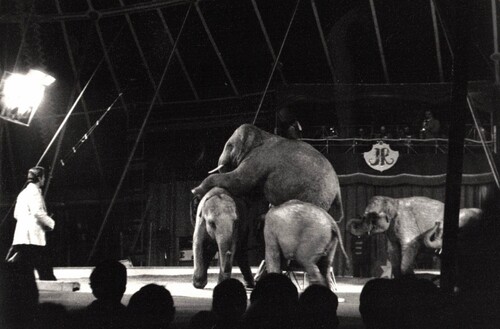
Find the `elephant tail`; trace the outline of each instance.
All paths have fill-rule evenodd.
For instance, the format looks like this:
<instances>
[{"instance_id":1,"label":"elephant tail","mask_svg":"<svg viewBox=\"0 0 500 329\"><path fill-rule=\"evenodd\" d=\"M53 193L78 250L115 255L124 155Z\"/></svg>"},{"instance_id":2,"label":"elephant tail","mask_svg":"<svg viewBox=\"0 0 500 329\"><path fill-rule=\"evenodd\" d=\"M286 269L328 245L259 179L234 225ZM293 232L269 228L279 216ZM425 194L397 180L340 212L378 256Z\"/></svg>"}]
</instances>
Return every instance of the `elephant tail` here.
<instances>
[{"instance_id":1,"label":"elephant tail","mask_svg":"<svg viewBox=\"0 0 500 329\"><path fill-rule=\"evenodd\" d=\"M333 212L333 216L334 220L338 223L341 223L344 217L344 214L342 201L341 192L339 191L334 200L331 207Z\"/></svg>"},{"instance_id":2,"label":"elephant tail","mask_svg":"<svg viewBox=\"0 0 500 329\"><path fill-rule=\"evenodd\" d=\"M340 249L345 259L346 270L350 270L351 268L351 261L345 249L341 234L340 235L340 230L338 226L334 225L332 228L332 240L331 242L333 245L335 238L338 238L338 241Z\"/></svg>"}]
</instances>

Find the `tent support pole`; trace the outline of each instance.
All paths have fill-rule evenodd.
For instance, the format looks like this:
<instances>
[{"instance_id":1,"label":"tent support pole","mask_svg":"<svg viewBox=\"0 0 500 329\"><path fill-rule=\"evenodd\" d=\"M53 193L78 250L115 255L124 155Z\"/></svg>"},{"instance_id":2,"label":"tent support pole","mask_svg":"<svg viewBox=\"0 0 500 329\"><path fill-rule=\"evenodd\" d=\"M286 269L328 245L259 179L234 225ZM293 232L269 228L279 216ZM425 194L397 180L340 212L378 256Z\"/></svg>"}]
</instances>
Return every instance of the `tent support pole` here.
<instances>
[{"instance_id":1,"label":"tent support pole","mask_svg":"<svg viewBox=\"0 0 500 329\"><path fill-rule=\"evenodd\" d=\"M461 190L466 117L467 113L467 63L469 40L469 19L468 0L458 0L455 5L451 23L455 36L453 47L454 60L452 64L452 86L449 113L453 113L454 120L452 120L449 129L449 142L447 168L444 219L444 226L441 271L441 287L444 292L450 294L456 290L457 280L458 223L461 198Z\"/></svg>"}]
</instances>

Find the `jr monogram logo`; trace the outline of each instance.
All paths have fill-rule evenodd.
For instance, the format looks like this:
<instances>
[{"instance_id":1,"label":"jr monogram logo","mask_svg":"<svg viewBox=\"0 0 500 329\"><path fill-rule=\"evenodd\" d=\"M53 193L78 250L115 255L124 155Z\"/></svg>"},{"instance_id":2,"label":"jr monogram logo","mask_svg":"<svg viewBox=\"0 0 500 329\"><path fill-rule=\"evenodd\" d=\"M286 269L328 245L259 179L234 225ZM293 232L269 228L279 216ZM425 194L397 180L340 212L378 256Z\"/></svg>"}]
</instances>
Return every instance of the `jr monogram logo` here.
<instances>
[{"instance_id":1,"label":"jr monogram logo","mask_svg":"<svg viewBox=\"0 0 500 329\"><path fill-rule=\"evenodd\" d=\"M364 153L364 158L367 164L374 169L381 172L391 168L397 161L399 156L399 152L391 149L389 145L381 141L380 141L373 145L370 151Z\"/></svg>"}]
</instances>

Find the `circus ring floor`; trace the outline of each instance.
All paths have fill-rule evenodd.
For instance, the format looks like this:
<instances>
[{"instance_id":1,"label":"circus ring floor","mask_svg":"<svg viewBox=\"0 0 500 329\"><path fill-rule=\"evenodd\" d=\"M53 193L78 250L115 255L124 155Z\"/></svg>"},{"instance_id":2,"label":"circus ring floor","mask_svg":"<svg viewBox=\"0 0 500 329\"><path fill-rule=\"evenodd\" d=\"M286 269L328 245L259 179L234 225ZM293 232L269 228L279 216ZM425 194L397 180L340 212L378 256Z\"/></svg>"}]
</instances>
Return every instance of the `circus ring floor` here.
<instances>
[{"instance_id":1,"label":"circus ring floor","mask_svg":"<svg viewBox=\"0 0 500 329\"><path fill-rule=\"evenodd\" d=\"M126 290L122 302L126 305L132 295L143 286L150 283L155 283L165 286L173 296L176 309L176 316L173 328L187 328L189 320L196 312L210 309L213 290L217 281L218 268L210 268L207 286L203 289L195 289L191 283L192 267L129 267L127 271L128 281ZM37 281L40 293L40 302L49 302L62 304L70 311L78 310L89 304L95 299L90 289L89 277L93 267L61 267L53 269L58 280L57 282ZM359 295L368 278L337 277L337 295L341 301L337 313L343 328L364 328L358 311L359 303ZM304 288L304 279L301 273L296 273L297 280L293 279L299 290ZM242 280L242 276L238 269L233 269L233 277ZM252 272L257 273L257 267L252 267ZM248 297L252 291L248 290Z\"/></svg>"},{"instance_id":2,"label":"circus ring floor","mask_svg":"<svg viewBox=\"0 0 500 329\"><path fill-rule=\"evenodd\" d=\"M176 315L173 328L186 328L192 315L201 310L209 310L211 306L211 299L214 287L216 283L218 268L210 268L207 286L203 289L195 289L191 283L192 267L128 267L127 271L128 279L126 291L122 301L126 306L132 294L146 284L153 283L165 286L172 294L176 309ZM70 311L78 310L89 304L94 300L89 283L89 278L92 267L75 267L71 268L54 268L58 282L37 281L40 293L40 302L50 302L62 304ZM336 277L337 287L336 293L341 301L337 311L342 328L363 328L362 321L358 310L360 293L364 285L371 278ZM300 290L304 287L303 277L300 273L296 273L297 280L293 280ZM233 269L233 277L242 280L242 277L238 269ZM252 272L257 273L257 267L253 267ZM247 291L249 297L251 291Z\"/></svg>"}]
</instances>

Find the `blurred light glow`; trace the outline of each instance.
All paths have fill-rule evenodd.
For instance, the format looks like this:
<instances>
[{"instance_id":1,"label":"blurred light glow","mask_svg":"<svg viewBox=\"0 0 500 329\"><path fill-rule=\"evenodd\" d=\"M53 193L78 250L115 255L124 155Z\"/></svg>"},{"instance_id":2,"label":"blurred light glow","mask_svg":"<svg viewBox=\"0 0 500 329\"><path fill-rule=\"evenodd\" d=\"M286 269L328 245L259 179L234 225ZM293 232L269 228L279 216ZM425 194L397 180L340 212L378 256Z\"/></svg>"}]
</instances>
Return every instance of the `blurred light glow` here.
<instances>
[{"instance_id":1,"label":"blurred light glow","mask_svg":"<svg viewBox=\"0 0 500 329\"><path fill-rule=\"evenodd\" d=\"M40 71L31 69L27 74L12 73L3 81L2 100L2 109L0 116L10 121L23 124L28 125L41 102L44 96L45 88L54 82L55 78Z\"/></svg>"}]
</instances>

